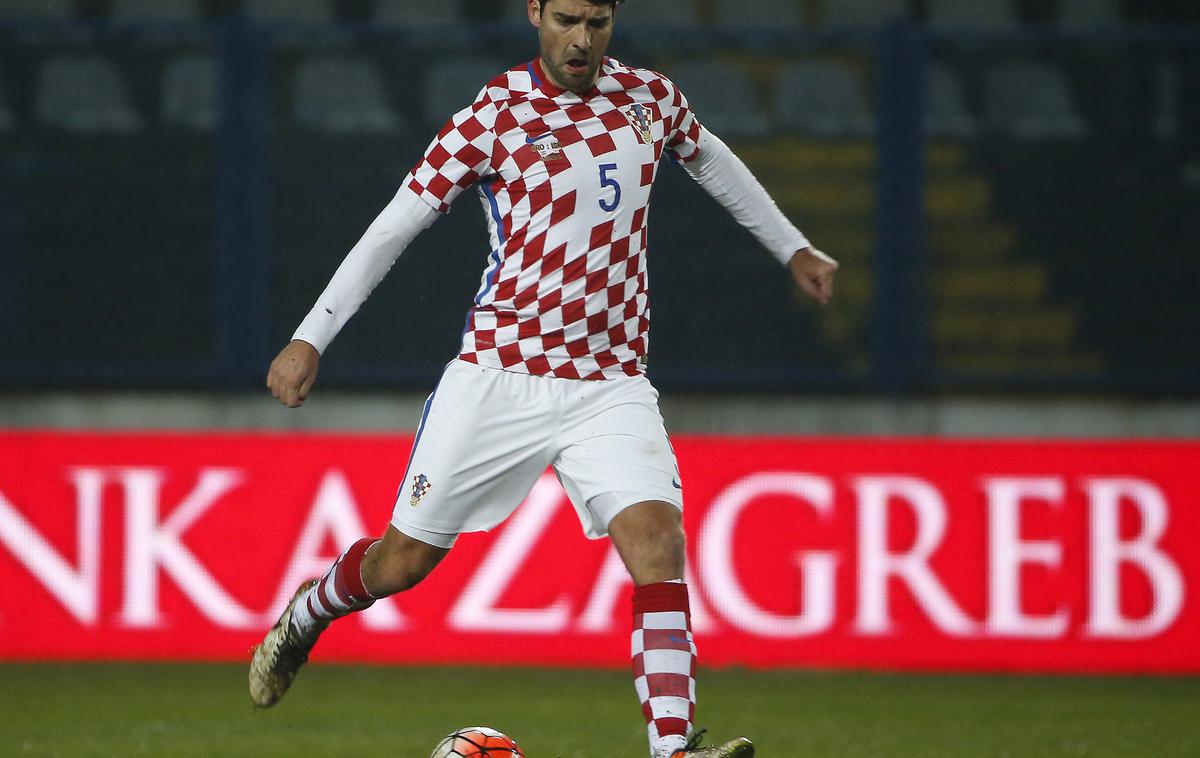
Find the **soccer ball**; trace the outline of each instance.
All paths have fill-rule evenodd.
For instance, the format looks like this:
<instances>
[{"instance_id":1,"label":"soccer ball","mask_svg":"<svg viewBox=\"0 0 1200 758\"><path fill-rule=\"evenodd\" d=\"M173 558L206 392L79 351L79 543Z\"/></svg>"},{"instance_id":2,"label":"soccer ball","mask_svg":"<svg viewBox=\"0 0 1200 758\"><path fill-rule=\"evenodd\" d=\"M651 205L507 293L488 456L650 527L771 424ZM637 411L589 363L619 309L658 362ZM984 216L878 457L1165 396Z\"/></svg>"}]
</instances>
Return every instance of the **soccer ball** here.
<instances>
[{"instance_id":1,"label":"soccer ball","mask_svg":"<svg viewBox=\"0 0 1200 758\"><path fill-rule=\"evenodd\" d=\"M476 757L485 758L524 758L524 754L513 739L494 729L482 726L462 728L444 738L433 751L430 758Z\"/></svg>"}]
</instances>

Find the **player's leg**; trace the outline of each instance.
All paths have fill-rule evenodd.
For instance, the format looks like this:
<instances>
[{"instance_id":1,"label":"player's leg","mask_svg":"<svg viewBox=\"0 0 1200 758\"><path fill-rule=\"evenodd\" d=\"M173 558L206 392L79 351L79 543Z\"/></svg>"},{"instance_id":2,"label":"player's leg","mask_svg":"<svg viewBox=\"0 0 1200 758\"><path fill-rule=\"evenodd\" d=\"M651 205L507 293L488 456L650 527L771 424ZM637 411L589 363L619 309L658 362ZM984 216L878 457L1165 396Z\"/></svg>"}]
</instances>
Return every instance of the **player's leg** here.
<instances>
[{"instance_id":1,"label":"player's leg","mask_svg":"<svg viewBox=\"0 0 1200 758\"><path fill-rule=\"evenodd\" d=\"M290 623L305 635L318 626L322 629L335 619L370 607L376 600L411 588L427 576L448 552L453 540L453 535L435 535L422 541L389 526L383 538L377 540L365 538L355 543L338 559L324 576L298 597Z\"/></svg>"},{"instance_id":2,"label":"player's leg","mask_svg":"<svg viewBox=\"0 0 1200 758\"><path fill-rule=\"evenodd\" d=\"M319 581L302 586L278 622L255 651L250 670L250 694L257 705L272 706L289 687L322 631L335 619L370 606L376 599L410 588L426 576L446 554L460 532L487 530L507 517L524 498L552 458L544 409L552 409L554 404L538 402L539 378L517 375L456 361L449 364L438 386L428 400L386 534L381 540L363 539L351 546Z\"/></svg>"},{"instance_id":3,"label":"player's leg","mask_svg":"<svg viewBox=\"0 0 1200 758\"><path fill-rule=\"evenodd\" d=\"M260 708L274 705L289 688L322 632L336 619L370 607L377 599L411 588L428 575L448 552L449 548L415 539L390 526L382 539L365 538L356 542L339 557L322 578L303 583L274 626L255 649L250 668L249 685L252 699Z\"/></svg>"},{"instance_id":4,"label":"player's leg","mask_svg":"<svg viewBox=\"0 0 1200 758\"><path fill-rule=\"evenodd\" d=\"M608 524L608 533L637 587L664 582L682 582L685 558L685 536L682 526L682 515L680 507L664 501L649 500L623 508L619 503L613 504L619 509ZM620 499L621 495L610 493L593 499L592 508L599 510L604 506L596 500Z\"/></svg>"},{"instance_id":5,"label":"player's leg","mask_svg":"<svg viewBox=\"0 0 1200 758\"><path fill-rule=\"evenodd\" d=\"M693 729L695 706L696 649L692 638L688 586L684 581L685 541L680 508L667 502L650 500L623 507L617 493L596 497L591 507L598 511L621 508L608 524L609 536L634 580L632 640L631 649L635 683L646 721L651 754L655 758L665 758L685 749Z\"/></svg>"},{"instance_id":6,"label":"player's leg","mask_svg":"<svg viewBox=\"0 0 1200 758\"><path fill-rule=\"evenodd\" d=\"M675 458L657 406L657 393L643 377L597 383L576 395L581 399L577 422L554 465L590 538L608 534L634 580L632 654L635 688L641 701L652 758L692 755L714 758L747 758L755 752L752 744L745 738L703 749L693 729L696 698L696 647L692 639L688 587L684 581L685 537L682 525L682 489Z\"/></svg>"},{"instance_id":7,"label":"player's leg","mask_svg":"<svg viewBox=\"0 0 1200 758\"><path fill-rule=\"evenodd\" d=\"M700 733L693 733L695 706L696 647L692 638L688 586L684 581L685 541L680 509L671 503L660 501L642 501L619 511L609 523L609 535L634 581L632 651L635 682L647 723L651 754L655 758L685 756L716 758L748 758L755 753L752 743L744 738L705 748L699 747ZM605 495L592 507L603 510ZM610 500L611 506L620 507L620 503ZM614 493L611 497L619 501L620 496Z\"/></svg>"},{"instance_id":8,"label":"player's leg","mask_svg":"<svg viewBox=\"0 0 1200 758\"><path fill-rule=\"evenodd\" d=\"M454 539L449 535L422 535L423 539L418 539L403 533L390 524L384 537L370 550L365 554L361 569L361 574L365 590L374 598L381 598L410 589L428 576L449 551Z\"/></svg>"}]
</instances>

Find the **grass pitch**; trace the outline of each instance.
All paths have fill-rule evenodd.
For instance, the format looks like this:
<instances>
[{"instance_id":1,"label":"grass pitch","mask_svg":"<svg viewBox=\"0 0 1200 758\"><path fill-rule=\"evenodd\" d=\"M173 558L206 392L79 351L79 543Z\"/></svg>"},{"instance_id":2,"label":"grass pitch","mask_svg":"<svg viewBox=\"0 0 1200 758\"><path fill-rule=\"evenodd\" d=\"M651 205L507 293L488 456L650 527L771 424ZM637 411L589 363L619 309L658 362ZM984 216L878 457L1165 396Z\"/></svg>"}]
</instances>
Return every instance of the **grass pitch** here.
<instances>
[{"instance_id":1,"label":"grass pitch","mask_svg":"<svg viewBox=\"0 0 1200 758\"><path fill-rule=\"evenodd\" d=\"M517 738L531 758L645 758L644 726L629 676L625 672L471 668L383 668L310 666L287 697L272 710L254 710L247 696L244 665L0 665L0 756L253 756L386 756L425 758L441 736L462 725L491 724ZM1147 758L1200 756L1200 681L1196 679L895 675L787 672L703 671L697 720L715 736L751 735L765 758L1033 758L1040 756Z\"/></svg>"}]
</instances>

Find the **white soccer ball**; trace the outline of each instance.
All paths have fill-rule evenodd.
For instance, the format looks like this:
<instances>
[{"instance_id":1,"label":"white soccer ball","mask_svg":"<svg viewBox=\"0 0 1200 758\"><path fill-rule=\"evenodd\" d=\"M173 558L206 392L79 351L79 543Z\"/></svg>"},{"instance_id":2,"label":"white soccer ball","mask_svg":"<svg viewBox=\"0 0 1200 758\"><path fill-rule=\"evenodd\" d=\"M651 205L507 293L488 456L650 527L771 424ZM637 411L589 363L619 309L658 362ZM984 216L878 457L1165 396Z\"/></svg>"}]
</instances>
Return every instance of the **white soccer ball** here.
<instances>
[{"instance_id":1,"label":"white soccer ball","mask_svg":"<svg viewBox=\"0 0 1200 758\"><path fill-rule=\"evenodd\" d=\"M429 758L468 758L472 757L485 758L524 758L524 754L514 740L501 732L487 726L473 726L457 730L443 739L434 750Z\"/></svg>"}]
</instances>

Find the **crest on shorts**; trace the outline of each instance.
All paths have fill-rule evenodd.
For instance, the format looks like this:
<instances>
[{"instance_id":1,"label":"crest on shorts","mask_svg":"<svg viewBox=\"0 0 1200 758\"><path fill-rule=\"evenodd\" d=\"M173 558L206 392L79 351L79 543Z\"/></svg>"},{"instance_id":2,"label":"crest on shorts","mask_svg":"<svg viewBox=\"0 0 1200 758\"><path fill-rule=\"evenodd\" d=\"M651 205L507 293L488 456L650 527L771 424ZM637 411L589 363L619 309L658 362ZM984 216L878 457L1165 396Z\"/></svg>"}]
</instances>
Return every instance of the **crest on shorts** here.
<instances>
[{"instance_id":1,"label":"crest on shorts","mask_svg":"<svg viewBox=\"0 0 1200 758\"><path fill-rule=\"evenodd\" d=\"M428 478L425 474L414 475L410 505L415 508L422 498L428 493L432 486Z\"/></svg>"},{"instance_id":2,"label":"crest on shorts","mask_svg":"<svg viewBox=\"0 0 1200 758\"><path fill-rule=\"evenodd\" d=\"M653 141L651 128L653 123L653 113L643 105L635 103L620 110L644 143L650 145Z\"/></svg>"}]
</instances>

